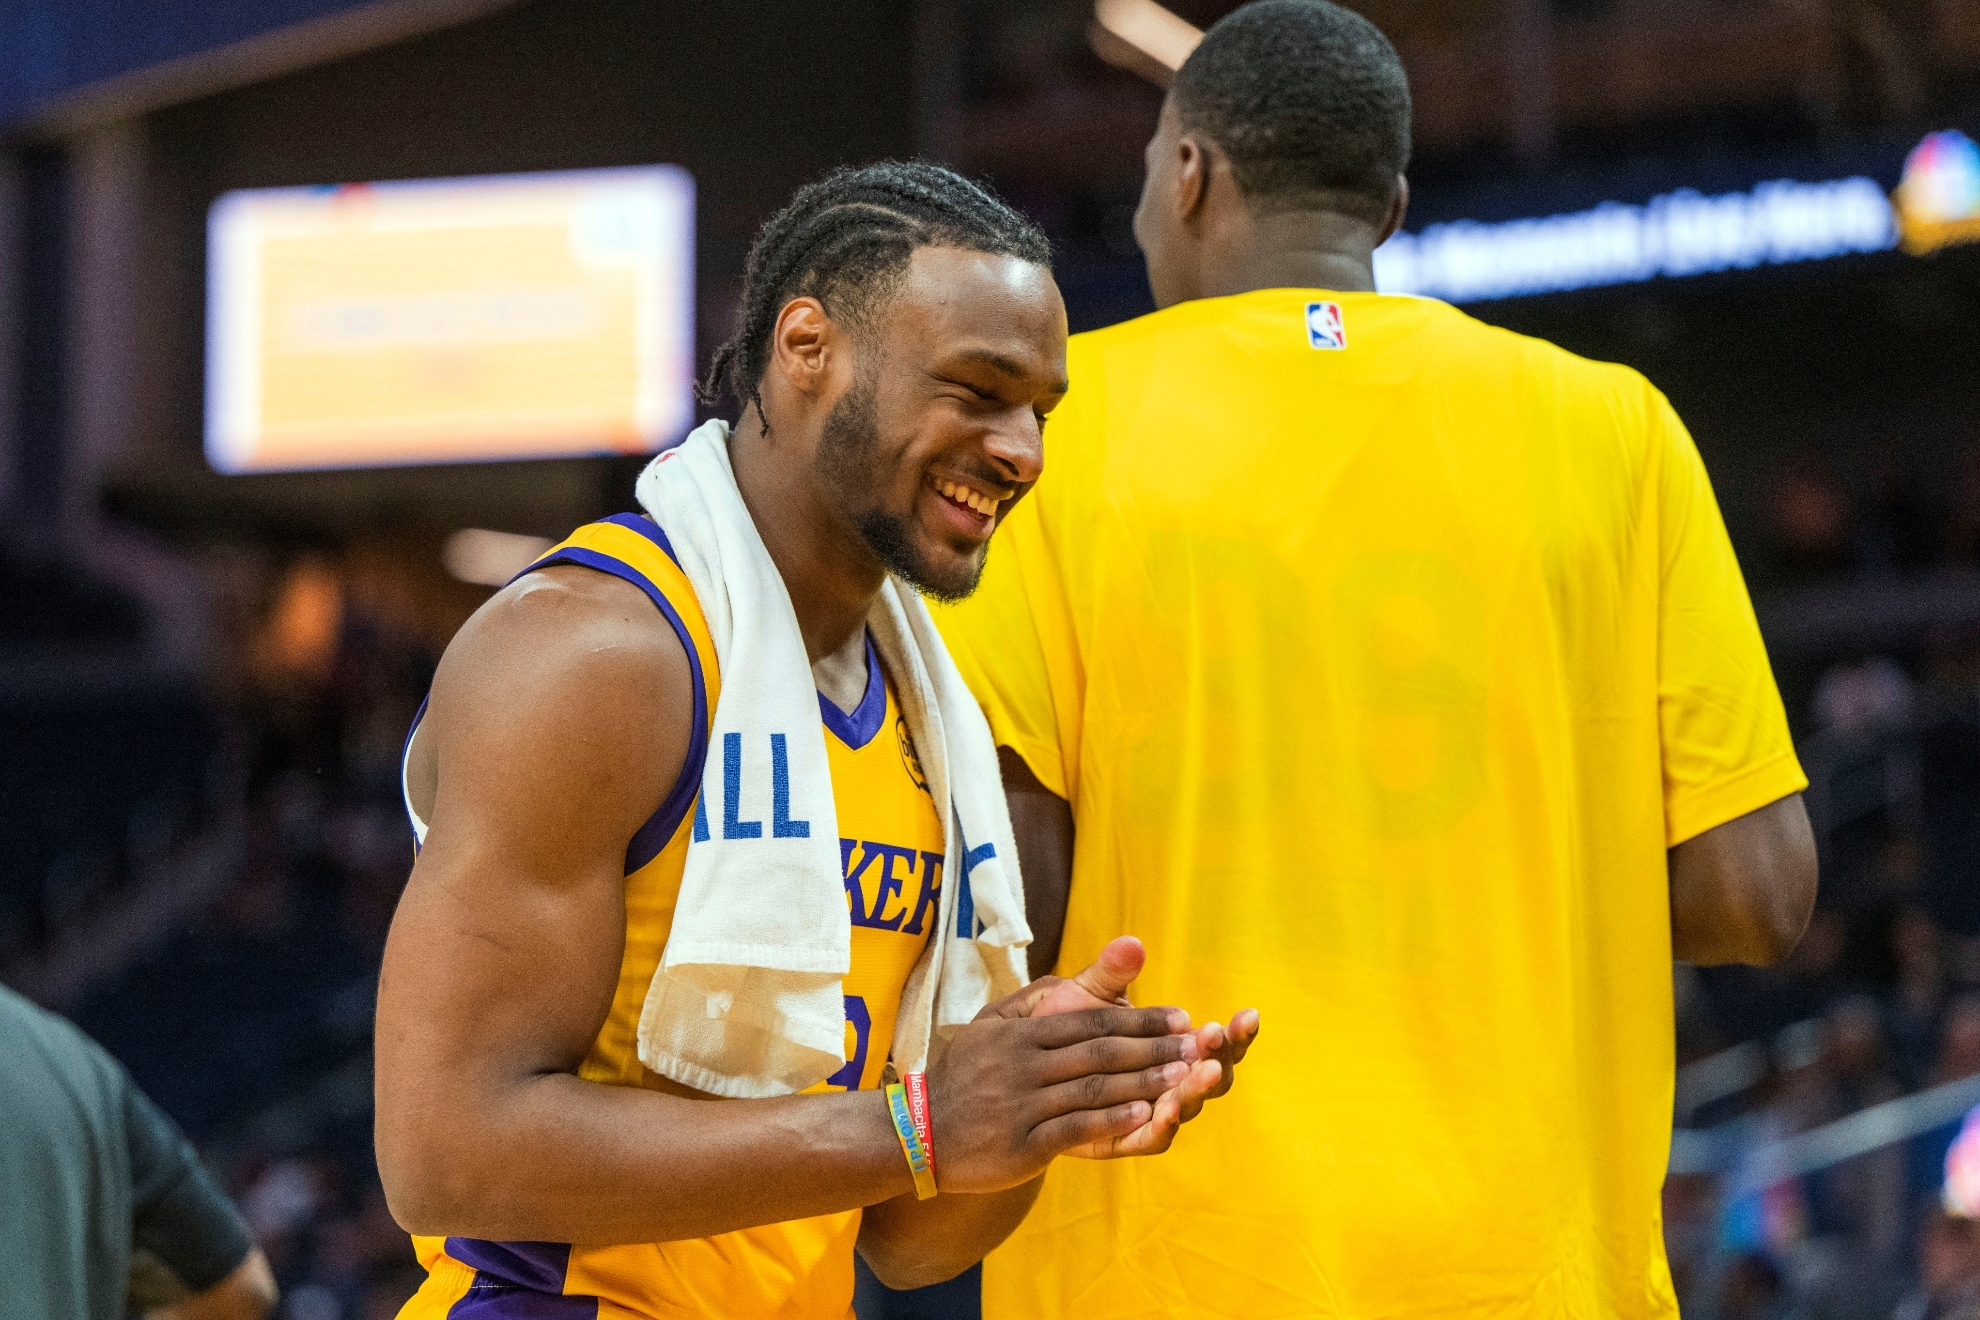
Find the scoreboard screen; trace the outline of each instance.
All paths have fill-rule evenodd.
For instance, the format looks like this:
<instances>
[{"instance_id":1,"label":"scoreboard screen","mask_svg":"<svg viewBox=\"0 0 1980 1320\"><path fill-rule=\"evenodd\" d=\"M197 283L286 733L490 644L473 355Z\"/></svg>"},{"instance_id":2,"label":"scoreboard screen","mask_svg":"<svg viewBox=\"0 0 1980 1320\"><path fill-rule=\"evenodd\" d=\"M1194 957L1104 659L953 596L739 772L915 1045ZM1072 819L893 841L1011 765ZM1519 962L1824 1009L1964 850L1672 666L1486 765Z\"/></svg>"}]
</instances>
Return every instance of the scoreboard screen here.
<instances>
[{"instance_id":1,"label":"scoreboard screen","mask_svg":"<svg viewBox=\"0 0 1980 1320\"><path fill-rule=\"evenodd\" d=\"M653 451L684 432L693 421L693 183L681 168L659 166L231 192L218 198L209 212L205 442L209 464L224 473L480 461Z\"/></svg>"}]
</instances>

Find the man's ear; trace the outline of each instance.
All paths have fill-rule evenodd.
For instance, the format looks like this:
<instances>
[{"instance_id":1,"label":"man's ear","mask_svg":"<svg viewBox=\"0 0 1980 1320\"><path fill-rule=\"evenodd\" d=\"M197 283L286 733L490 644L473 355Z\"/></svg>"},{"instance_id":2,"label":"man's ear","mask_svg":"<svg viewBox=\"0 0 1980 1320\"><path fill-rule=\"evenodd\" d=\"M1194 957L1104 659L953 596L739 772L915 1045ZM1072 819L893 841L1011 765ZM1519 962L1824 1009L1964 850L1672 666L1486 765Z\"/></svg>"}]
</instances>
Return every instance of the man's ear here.
<instances>
[{"instance_id":1,"label":"man's ear","mask_svg":"<svg viewBox=\"0 0 1980 1320\"><path fill-rule=\"evenodd\" d=\"M1375 243L1378 248L1400 230L1404 222L1409 201L1409 187L1406 177L1398 174L1396 191Z\"/></svg>"},{"instance_id":2,"label":"man's ear","mask_svg":"<svg viewBox=\"0 0 1980 1320\"><path fill-rule=\"evenodd\" d=\"M816 297L805 296L791 299L780 311L771 336L772 366L795 390L814 397L825 390L830 356L838 341L838 330Z\"/></svg>"},{"instance_id":3,"label":"man's ear","mask_svg":"<svg viewBox=\"0 0 1980 1320\"><path fill-rule=\"evenodd\" d=\"M1179 137L1177 145L1175 204L1178 219L1184 224L1193 227L1200 217L1209 195L1215 156L1209 144L1197 134L1189 133Z\"/></svg>"}]
</instances>

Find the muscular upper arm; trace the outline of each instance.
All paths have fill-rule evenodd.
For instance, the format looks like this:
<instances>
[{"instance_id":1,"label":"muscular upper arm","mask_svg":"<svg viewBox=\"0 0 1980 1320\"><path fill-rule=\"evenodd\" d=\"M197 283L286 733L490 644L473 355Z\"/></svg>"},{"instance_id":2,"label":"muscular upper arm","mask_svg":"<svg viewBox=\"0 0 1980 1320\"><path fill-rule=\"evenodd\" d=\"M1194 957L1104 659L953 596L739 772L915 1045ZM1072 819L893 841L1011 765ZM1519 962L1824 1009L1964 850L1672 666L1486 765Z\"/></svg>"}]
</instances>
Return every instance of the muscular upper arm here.
<instances>
[{"instance_id":1,"label":"muscular upper arm","mask_svg":"<svg viewBox=\"0 0 1980 1320\"><path fill-rule=\"evenodd\" d=\"M1813 834L1799 792L1707 830L1675 847L1669 853L1673 948L1676 959L1699 964L1744 963L1767 966L1785 957L1797 944L1813 910L1817 885L1817 858Z\"/></svg>"},{"instance_id":2,"label":"muscular upper arm","mask_svg":"<svg viewBox=\"0 0 1980 1320\"><path fill-rule=\"evenodd\" d=\"M499 594L462 629L440 664L408 779L415 803L427 802L428 832L387 941L378 1008L377 1141L381 1171L396 1208L412 1212L472 1160L467 1146L477 1114L499 1106L506 1091L540 1073L576 1070L609 1008L624 940L623 871L628 841L667 795L685 760L692 716L691 675L681 643L646 597L632 585L579 567L539 571Z\"/></svg>"}]
</instances>

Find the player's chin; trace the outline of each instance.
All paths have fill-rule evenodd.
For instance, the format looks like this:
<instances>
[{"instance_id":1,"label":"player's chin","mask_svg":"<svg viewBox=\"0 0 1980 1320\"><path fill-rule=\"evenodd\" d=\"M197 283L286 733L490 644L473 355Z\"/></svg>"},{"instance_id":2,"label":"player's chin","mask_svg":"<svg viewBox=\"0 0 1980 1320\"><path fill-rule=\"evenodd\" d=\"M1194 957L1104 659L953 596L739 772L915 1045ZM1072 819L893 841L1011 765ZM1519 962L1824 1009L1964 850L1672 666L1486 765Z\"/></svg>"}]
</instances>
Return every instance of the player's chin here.
<instances>
[{"instance_id":1,"label":"player's chin","mask_svg":"<svg viewBox=\"0 0 1980 1320\"><path fill-rule=\"evenodd\" d=\"M987 541L977 541L971 544L957 545L942 537L926 537L919 549L916 583L924 593L946 602L960 601L973 593L980 581L987 553Z\"/></svg>"}]
</instances>

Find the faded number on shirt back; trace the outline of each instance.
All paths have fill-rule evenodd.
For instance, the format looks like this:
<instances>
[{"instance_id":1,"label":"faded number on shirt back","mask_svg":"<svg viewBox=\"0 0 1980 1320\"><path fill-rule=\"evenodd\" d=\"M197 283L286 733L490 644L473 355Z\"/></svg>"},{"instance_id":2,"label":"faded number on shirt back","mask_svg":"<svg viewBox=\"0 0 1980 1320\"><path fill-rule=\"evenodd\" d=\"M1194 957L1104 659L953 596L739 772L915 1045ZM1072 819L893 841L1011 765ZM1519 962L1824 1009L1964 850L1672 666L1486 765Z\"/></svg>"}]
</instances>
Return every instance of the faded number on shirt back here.
<instances>
[{"instance_id":1,"label":"faded number on shirt back","mask_svg":"<svg viewBox=\"0 0 1980 1320\"><path fill-rule=\"evenodd\" d=\"M1370 553L1350 563L1332 592L1332 626L1347 685L1359 709L1353 713L1363 782L1350 791L1362 811L1364 829L1377 838L1418 839L1443 835L1483 796L1486 785L1486 635L1483 596L1478 584L1441 552L1399 550Z\"/></svg>"}]
</instances>

